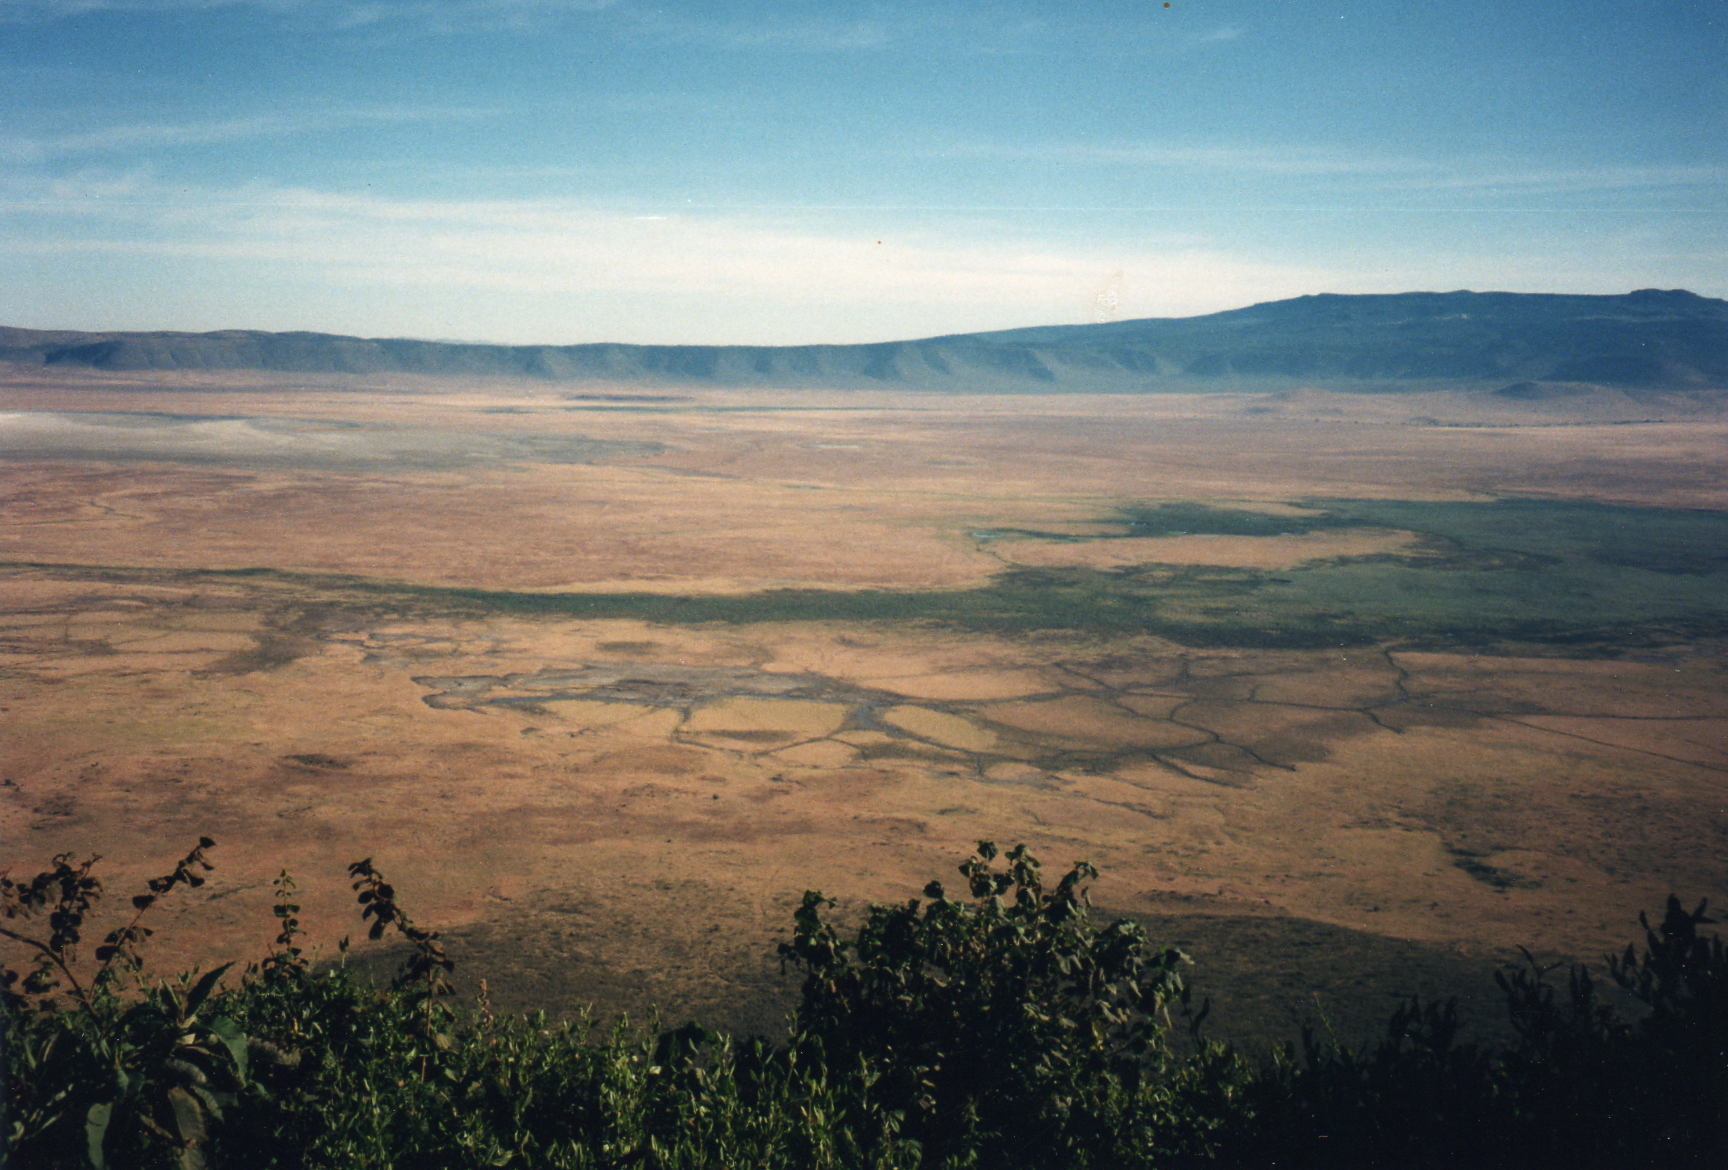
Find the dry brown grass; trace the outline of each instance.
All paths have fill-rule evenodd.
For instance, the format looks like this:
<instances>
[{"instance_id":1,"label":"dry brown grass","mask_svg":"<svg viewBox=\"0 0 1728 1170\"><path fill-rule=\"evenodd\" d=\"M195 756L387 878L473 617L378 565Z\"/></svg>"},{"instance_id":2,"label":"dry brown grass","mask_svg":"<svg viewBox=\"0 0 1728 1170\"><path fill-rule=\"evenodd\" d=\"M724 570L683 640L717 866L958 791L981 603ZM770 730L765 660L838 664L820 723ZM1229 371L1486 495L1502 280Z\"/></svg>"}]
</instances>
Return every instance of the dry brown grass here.
<instances>
[{"instance_id":1,"label":"dry brown grass","mask_svg":"<svg viewBox=\"0 0 1728 1170\"><path fill-rule=\"evenodd\" d=\"M1110 909L1313 920L1456 950L1535 945L1585 954L1622 941L1629 915L1669 891L1720 893L1728 840L1720 793L1728 762L1728 658L1719 647L1677 646L1614 662L1366 651L1196 651L1145 638L962 634L908 626L812 622L730 627L553 618L463 618L341 601L306 583L124 579L14 567L0 590L0 834L20 867L67 849L105 853L115 882L141 876L202 832L218 838L217 899L167 958L207 957L267 936L268 878L287 865L308 889L306 918L326 947L354 927L339 877L347 860L375 855L423 922L527 947L544 959L515 973L523 993L729 1012L767 986L770 948L805 886L850 899L903 897L950 868L977 837L1027 841L1053 865L1088 856L1106 870L1099 894ZM1515 492L1693 507L1728 507L1719 468L1728 428L1710 416L1630 427L1499 414L1472 430L1423 422L1469 402L1380 398L1266 403L1244 398L1023 398L705 393L650 413L574 410L550 388L215 379L19 377L0 389L0 408L252 414L659 442L663 454L604 463L353 472L43 461L0 463L0 560L181 570L262 566L436 584L570 591L746 592L789 586L958 589L1017 564L1197 563L1268 567L1400 546L1402 534L986 544L974 531L1018 527L1085 537L1113 505L1162 498L1261 503L1330 496L1473 498ZM581 681L596 664L625 669L605 685ZM509 951L490 957L494 982L511 980ZM626 691L632 668L659 687Z\"/></svg>"}]
</instances>

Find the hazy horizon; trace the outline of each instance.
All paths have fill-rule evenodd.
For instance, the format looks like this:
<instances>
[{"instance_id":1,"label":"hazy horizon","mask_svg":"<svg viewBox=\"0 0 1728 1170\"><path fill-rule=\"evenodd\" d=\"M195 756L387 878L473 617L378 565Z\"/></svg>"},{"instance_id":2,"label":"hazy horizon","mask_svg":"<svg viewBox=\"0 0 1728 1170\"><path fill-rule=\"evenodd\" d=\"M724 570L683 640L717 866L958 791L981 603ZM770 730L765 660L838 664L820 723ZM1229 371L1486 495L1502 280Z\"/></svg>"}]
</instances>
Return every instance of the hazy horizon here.
<instances>
[{"instance_id":1,"label":"hazy horizon","mask_svg":"<svg viewBox=\"0 0 1728 1170\"><path fill-rule=\"evenodd\" d=\"M971 6L949 2L644 4L614 0L0 0L0 89L9 117L0 137L0 322L27 328L202 331L232 328L499 343L800 344L898 340L1037 325L1200 314L1306 294L1458 289L1608 294L1655 286L1728 296L1728 118L1728 22L1714 3L1468 3L1395 10L1366 3L1253 4L1243 0Z\"/></svg>"},{"instance_id":2,"label":"hazy horizon","mask_svg":"<svg viewBox=\"0 0 1728 1170\"><path fill-rule=\"evenodd\" d=\"M127 334L171 334L193 336L233 333L290 335L295 333L378 342L408 341L441 345L540 349L588 345L640 345L655 349L654 343L613 342L605 338L590 342L558 343L531 340L496 342L481 338L398 334L370 335L321 330L271 330L221 325L207 330L142 330L108 329L70 330L49 327L21 326L14 322L0 320L0 328L24 328L46 333L69 332L86 333L92 336ZM1324 290L1268 301L1257 301L1199 313L1143 318L1138 320L1190 320L1290 301L1333 296L1447 296L1466 295L1503 296L1626 296L1652 292L1701 296L1693 290L1648 288L1599 293L1577 293L1565 290L1519 291L1503 289L1403 289L1381 294L1339 294ZM842 348L854 343L818 340L813 342L759 343L704 342L666 343L670 347L687 346L713 348L796 348L809 345ZM990 331L963 334L911 336L875 339L860 344L916 343L938 340L945 336L980 336ZM997 332L1016 332L1023 329L1037 329L1070 322L1024 322L1017 326L992 327ZM1133 321L1137 318L1114 317L1116 321ZM1724 298L1703 298L1720 302Z\"/></svg>"}]
</instances>

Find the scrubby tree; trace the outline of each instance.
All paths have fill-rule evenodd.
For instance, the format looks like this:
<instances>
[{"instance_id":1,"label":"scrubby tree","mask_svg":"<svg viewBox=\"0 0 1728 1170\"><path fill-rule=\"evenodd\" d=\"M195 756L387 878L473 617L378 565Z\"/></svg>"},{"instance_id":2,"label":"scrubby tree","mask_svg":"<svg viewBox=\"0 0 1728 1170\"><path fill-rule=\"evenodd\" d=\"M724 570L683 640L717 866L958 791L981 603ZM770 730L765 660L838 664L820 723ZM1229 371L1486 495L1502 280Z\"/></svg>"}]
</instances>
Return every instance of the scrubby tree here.
<instances>
[{"instance_id":1,"label":"scrubby tree","mask_svg":"<svg viewBox=\"0 0 1728 1170\"><path fill-rule=\"evenodd\" d=\"M803 972L796 1042L820 1054L832 1068L874 1067L873 1095L880 1105L904 1114L907 1133L923 1144L928 1166L968 1152L1021 1165L1114 1165L1141 1134L1143 1152L1179 1139L1180 1119L1195 1084L1194 1064L1177 1061L1169 1041L1173 1013L1186 1013L1190 1000L1181 951L1153 946L1137 923L1122 919L1100 928L1089 914L1088 886L1097 870L1081 861L1047 889L1036 858L1021 844L1001 856L988 840L960 868L971 900L952 899L938 881L926 887L923 900L871 907L855 935L846 938L825 916L833 901L808 891L796 915L793 939L781 947L783 962Z\"/></svg>"}]
</instances>

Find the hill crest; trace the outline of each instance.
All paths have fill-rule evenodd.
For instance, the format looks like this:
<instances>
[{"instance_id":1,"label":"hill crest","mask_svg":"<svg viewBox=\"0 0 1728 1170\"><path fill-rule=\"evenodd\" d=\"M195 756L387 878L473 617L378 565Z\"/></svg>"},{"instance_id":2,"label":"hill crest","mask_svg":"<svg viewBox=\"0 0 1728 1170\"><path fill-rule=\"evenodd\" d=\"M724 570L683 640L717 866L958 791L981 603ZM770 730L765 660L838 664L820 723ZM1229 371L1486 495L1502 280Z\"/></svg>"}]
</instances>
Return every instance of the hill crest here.
<instances>
[{"instance_id":1,"label":"hill crest","mask_svg":"<svg viewBox=\"0 0 1728 1170\"><path fill-rule=\"evenodd\" d=\"M232 329L204 333L43 331L0 327L0 362L118 371L237 370L370 375L391 373L662 385L919 389L986 392L1203 390L1307 380L1395 390L1400 384L1568 382L1636 389L1708 389L1728 386L1728 302L1681 290L1644 289L1616 296L1457 291L1354 295L1321 293L1187 318L1150 318L1099 324L1042 326L879 343L781 346L639 345L600 342L571 345L497 345Z\"/></svg>"}]
</instances>

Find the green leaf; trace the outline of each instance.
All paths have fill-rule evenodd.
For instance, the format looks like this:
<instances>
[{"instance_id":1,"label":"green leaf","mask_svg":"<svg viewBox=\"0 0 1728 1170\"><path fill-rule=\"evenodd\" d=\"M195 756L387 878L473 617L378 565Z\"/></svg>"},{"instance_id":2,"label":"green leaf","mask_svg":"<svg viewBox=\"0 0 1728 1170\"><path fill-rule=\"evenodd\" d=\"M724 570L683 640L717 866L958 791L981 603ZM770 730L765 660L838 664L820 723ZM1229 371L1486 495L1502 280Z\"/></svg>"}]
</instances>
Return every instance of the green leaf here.
<instances>
[{"instance_id":1,"label":"green leaf","mask_svg":"<svg viewBox=\"0 0 1728 1170\"><path fill-rule=\"evenodd\" d=\"M105 1170L106 1164L104 1149L105 1138L113 1114L113 1102L105 1102L91 1106L86 1115L86 1134L87 1152L91 1165L97 1170Z\"/></svg>"},{"instance_id":2,"label":"green leaf","mask_svg":"<svg viewBox=\"0 0 1728 1170\"><path fill-rule=\"evenodd\" d=\"M213 969L202 976L192 989L186 1000L184 1011L188 1017L193 1016L208 998L226 971L233 966L233 961Z\"/></svg>"},{"instance_id":3,"label":"green leaf","mask_svg":"<svg viewBox=\"0 0 1728 1170\"><path fill-rule=\"evenodd\" d=\"M167 1095L174 1114L176 1129L183 1144L189 1145L201 1143L207 1138L205 1119L208 1112L206 1106L184 1088L176 1087L169 1090Z\"/></svg>"},{"instance_id":4,"label":"green leaf","mask_svg":"<svg viewBox=\"0 0 1728 1170\"><path fill-rule=\"evenodd\" d=\"M232 1094L218 1093L199 1085L191 1085L186 1088L203 1107L206 1117L222 1120L225 1104L231 1105L235 1099Z\"/></svg>"},{"instance_id":5,"label":"green leaf","mask_svg":"<svg viewBox=\"0 0 1728 1170\"><path fill-rule=\"evenodd\" d=\"M230 1017L220 1016L207 1021L207 1029L223 1044L233 1061L237 1078L243 1086L246 1082L249 1074L249 1052L248 1039L237 1024Z\"/></svg>"}]
</instances>

